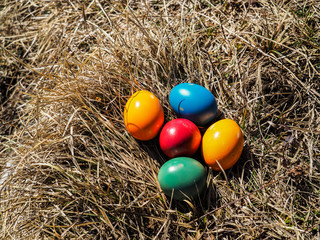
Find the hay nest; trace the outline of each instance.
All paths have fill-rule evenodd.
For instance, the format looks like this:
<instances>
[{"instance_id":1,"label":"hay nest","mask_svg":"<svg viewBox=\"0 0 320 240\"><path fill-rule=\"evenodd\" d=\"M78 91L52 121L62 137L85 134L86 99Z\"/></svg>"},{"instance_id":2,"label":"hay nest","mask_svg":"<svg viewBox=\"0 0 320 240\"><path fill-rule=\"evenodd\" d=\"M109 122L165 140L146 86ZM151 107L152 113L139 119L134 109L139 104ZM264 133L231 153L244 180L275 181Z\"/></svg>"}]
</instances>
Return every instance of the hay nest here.
<instances>
[{"instance_id":1,"label":"hay nest","mask_svg":"<svg viewBox=\"0 0 320 240\"><path fill-rule=\"evenodd\" d=\"M6 0L0 4L1 78L0 177L0 239L223 239L278 239L315 238L320 236L320 176L319 172L320 100L319 61L320 37L319 6L317 2L295 1L170 1L16 1ZM168 159L160 152L157 140L139 143L125 131L122 113L126 102L133 92L142 89L151 90L164 105L166 120L176 118L168 102L168 95L173 86L182 82L193 82L204 86L216 96L220 110L225 116L238 122L245 135L245 147L240 160L231 170L219 173L208 170L207 189L202 199L182 202L172 201L162 193L157 180L158 168Z\"/></svg>"}]
</instances>

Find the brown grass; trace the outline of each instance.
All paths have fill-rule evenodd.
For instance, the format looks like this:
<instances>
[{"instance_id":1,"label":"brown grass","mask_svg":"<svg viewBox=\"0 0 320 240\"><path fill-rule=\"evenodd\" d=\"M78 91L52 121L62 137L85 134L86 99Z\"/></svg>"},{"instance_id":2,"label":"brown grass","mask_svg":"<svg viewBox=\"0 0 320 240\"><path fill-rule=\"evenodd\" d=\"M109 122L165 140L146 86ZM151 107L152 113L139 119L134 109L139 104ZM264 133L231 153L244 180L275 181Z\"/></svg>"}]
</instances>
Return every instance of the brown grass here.
<instances>
[{"instance_id":1,"label":"brown grass","mask_svg":"<svg viewBox=\"0 0 320 240\"><path fill-rule=\"evenodd\" d=\"M20 1L4 0L0 5L0 56L1 90L0 155L0 239L315 239L320 237L320 150L319 145L320 127L320 25L319 18L320 10L318 1L237 1L101 1ZM157 180L158 168L167 160L160 151L157 141L139 142L130 137L124 127L122 114L126 101L135 90L144 89L154 92L164 105L166 120L176 117L167 100L170 89L180 82L193 82L205 86L216 96L220 110L225 116L238 122L245 135L245 147L240 160L231 170L219 174L208 169L207 190L200 200L173 202L162 193Z\"/></svg>"}]
</instances>

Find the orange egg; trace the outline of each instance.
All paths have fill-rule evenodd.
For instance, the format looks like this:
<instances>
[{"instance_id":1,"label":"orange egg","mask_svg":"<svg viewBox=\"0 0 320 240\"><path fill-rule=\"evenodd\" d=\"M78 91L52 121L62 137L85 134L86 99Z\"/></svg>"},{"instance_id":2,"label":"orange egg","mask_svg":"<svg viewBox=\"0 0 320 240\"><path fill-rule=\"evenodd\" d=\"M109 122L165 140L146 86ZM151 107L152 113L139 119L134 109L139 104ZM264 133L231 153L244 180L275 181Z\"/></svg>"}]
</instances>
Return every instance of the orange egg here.
<instances>
[{"instance_id":1,"label":"orange egg","mask_svg":"<svg viewBox=\"0 0 320 240\"><path fill-rule=\"evenodd\" d=\"M228 169L232 167L239 159L243 149L244 141L244 137L242 132L240 128L236 122L230 119L223 119L211 125L206 131L203 137L202 142L202 154L205 161L208 166L217 171L221 170L217 162L218 162L223 169Z\"/></svg>"},{"instance_id":2,"label":"orange egg","mask_svg":"<svg viewBox=\"0 0 320 240\"><path fill-rule=\"evenodd\" d=\"M129 133L136 139L145 141L150 140L156 136L159 132L163 124L164 120L164 114L163 109L160 102L156 96L152 93L146 90L142 90L135 93L131 96L126 104L124 112L124 120L125 126Z\"/></svg>"}]
</instances>

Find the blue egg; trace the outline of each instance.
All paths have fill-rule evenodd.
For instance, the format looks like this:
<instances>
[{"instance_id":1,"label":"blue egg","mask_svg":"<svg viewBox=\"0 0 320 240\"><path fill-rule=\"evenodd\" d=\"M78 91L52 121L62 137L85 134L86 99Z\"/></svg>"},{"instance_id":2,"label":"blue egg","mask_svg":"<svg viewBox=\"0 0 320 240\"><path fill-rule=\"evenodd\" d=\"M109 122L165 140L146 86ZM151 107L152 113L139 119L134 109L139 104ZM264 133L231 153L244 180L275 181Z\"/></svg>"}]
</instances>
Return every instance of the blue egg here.
<instances>
[{"instance_id":1,"label":"blue egg","mask_svg":"<svg viewBox=\"0 0 320 240\"><path fill-rule=\"evenodd\" d=\"M179 118L184 118L189 120L193 122L199 126L203 126L207 124L213 120L216 116L217 112L217 103L215 98L211 92L205 88L197 84L189 83L181 83L173 88L170 93L169 97L169 101L171 106Z\"/></svg>"}]
</instances>

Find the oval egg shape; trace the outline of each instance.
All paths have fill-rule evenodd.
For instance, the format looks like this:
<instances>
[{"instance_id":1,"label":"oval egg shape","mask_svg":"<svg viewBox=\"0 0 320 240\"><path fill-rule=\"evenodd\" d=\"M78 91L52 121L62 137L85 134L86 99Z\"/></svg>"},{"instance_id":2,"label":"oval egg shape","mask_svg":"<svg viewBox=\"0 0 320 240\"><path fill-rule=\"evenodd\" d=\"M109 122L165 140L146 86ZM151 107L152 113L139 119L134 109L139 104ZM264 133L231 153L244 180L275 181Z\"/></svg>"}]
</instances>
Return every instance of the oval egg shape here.
<instances>
[{"instance_id":1,"label":"oval egg shape","mask_svg":"<svg viewBox=\"0 0 320 240\"><path fill-rule=\"evenodd\" d=\"M170 93L169 98L170 104L178 117L187 119L193 122L199 126L203 126L207 124L212 121L215 117L217 113L217 103L215 98L211 92L207 89L197 84L189 83L181 83L173 88Z\"/></svg>"},{"instance_id":2,"label":"oval egg shape","mask_svg":"<svg viewBox=\"0 0 320 240\"><path fill-rule=\"evenodd\" d=\"M163 109L160 102L156 96L152 93L146 90L142 90L135 93L130 97L125 106L124 115L124 120L125 126L129 133L136 139L144 141L153 139L159 132L163 124L164 120L164 114Z\"/></svg>"},{"instance_id":3,"label":"oval egg shape","mask_svg":"<svg viewBox=\"0 0 320 240\"><path fill-rule=\"evenodd\" d=\"M181 156L192 156L198 149L200 145L201 141L201 134L197 126L189 120L180 118L172 120L165 124L160 133L159 141L160 147L165 154L170 158Z\"/></svg>"},{"instance_id":4,"label":"oval egg shape","mask_svg":"<svg viewBox=\"0 0 320 240\"><path fill-rule=\"evenodd\" d=\"M240 128L236 122L230 119L222 119L215 123L210 126L206 131L202 139L202 155L207 165L211 167L214 171L221 171L219 164L225 170L230 168L237 162L241 155L243 149L244 141L244 137L242 132Z\"/></svg>"},{"instance_id":5,"label":"oval egg shape","mask_svg":"<svg viewBox=\"0 0 320 240\"><path fill-rule=\"evenodd\" d=\"M182 200L195 197L199 195L204 190L206 183L206 173L205 169L201 163L196 160L192 158L186 157L178 157L170 160L165 163L160 169L158 175L158 181L162 190L168 197L172 197L176 200Z\"/></svg>"}]
</instances>

